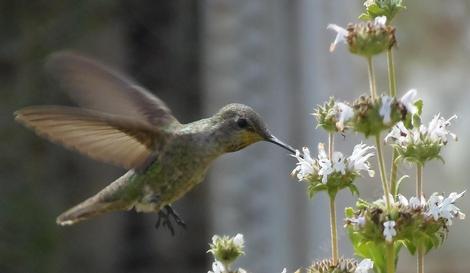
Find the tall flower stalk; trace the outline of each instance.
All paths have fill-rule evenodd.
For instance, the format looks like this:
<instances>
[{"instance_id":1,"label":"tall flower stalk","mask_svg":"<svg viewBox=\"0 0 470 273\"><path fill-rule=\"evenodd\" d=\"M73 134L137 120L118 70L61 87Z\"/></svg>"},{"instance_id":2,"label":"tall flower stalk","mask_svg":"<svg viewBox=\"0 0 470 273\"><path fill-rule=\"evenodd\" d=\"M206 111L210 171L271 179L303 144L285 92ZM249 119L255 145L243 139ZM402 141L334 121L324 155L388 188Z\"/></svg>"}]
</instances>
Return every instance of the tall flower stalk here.
<instances>
[{"instance_id":1,"label":"tall flower stalk","mask_svg":"<svg viewBox=\"0 0 470 273\"><path fill-rule=\"evenodd\" d=\"M387 181L387 177L383 150L381 133L379 131L375 136L375 141L377 152L377 158L384 195L384 197L386 204L387 214L391 214L391 202L394 200L389 200L394 197L390 195L389 186ZM386 259L387 273L395 273L395 254L394 243L393 239L387 243L386 250ZM371 97L374 102L377 96L375 75L373 66L372 57L369 56L367 59L368 67L368 71L370 87Z\"/></svg>"},{"instance_id":2,"label":"tall flower stalk","mask_svg":"<svg viewBox=\"0 0 470 273\"><path fill-rule=\"evenodd\" d=\"M416 196L421 199L423 196L423 165L417 162L416 167ZM419 245L418 247L417 254L417 272L420 273L424 273L424 250L423 246Z\"/></svg>"},{"instance_id":3,"label":"tall flower stalk","mask_svg":"<svg viewBox=\"0 0 470 273\"><path fill-rule=\"evenodd\" d=\"M390 97L397 97L397 85L393 52L393 48L387 49L387 66L388 70L389 92ZM398 155L397 150L393 149L391 165L390 178L390 192L394 197L398 194L397 190L398 172L398 164L397 159Z\"/></svg>"},{"instance_id":4,"label":"tall flower stalk","mask_svg":"<svg viewBox=\"0 0 470 273\"><path fill-rule=\"evenodd\" d=\"M339 257L339 251L337 233L337 226L336 205L335 201L336 197L336 193L332 191L329 195L330 218L331 240L331 248L333 265L337 266ZM334 144L334 133L329 131L328 138L328 157L331 162L333 160Z\"/></svg>"},{"instance_id":5,"label":"tall flower stalk","mask_svg":"<svg viewBox=\"0 0 470 273\"><path fill-rule=\"evenodd\" d=\"M382 146L382 139L379 131L375 136L375 141L377 149L377 159L379 167L381 181L386 202L387 211L390 212L391 206L390 193L386 175L385 164L384 156ZM372 101L376 101L377 96L376 89L376 83L374 70L373 66L372 57L367 57L368 71L369 80L370 86L370 90Z\"/></svg>"}]
</instances>

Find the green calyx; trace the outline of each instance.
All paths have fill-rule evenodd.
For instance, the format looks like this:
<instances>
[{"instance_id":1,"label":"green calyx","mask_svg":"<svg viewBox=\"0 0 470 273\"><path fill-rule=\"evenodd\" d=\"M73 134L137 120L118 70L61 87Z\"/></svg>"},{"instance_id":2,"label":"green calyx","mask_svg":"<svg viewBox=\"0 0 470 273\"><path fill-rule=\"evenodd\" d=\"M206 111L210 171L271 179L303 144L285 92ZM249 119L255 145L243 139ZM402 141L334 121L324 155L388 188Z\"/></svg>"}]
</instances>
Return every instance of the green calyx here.
<instances>
[{"instance_id":1,"label":"green calyx","mask_svg":"<svg viewBox=\"0 0 470 273\"><path fill-rule=\"evenodd\" d=\"M306 269L306 273L351 273L355 272L357 265L357 261L353 259L350 259L340 258L336 265L331 259L327 259L316 261L310 266Z\"/></svg>"},{"instance_id":2,"label":"green calyx","mask_svg":"<svg viewBox=\"0 0 470 273\"><path fill-rule=\"evenodd\" d=\"M353 103L354 116L351 121L351 126L355 131L363 134L367 137L380 134L382 131L390 129L391 127L404 118L403 110L399 103L394 98L390 105L390 121L387 123L384 122L385 118L381 115L380 111L382 106L382 99L378 97L375 101L370 97L362 96Z\"/></svg>"},{"instance_id":3,"label":"green calyx","mask_svg":"<svg viewBox=\"0 0 470 273\"><path fill-rule=\"evenodd\" d=\"M329 175L326 183L322 183L322 176L318 175L318 174L310 176L307 181L307 191L310 198L313 198L318 192L325 191L328 193L331 198L334 198L339 191L346 188L350 190L353 195L359 195L359 192L353 181L360 175L355 172L350 171L346 171L345 174L338 172L334 172Z\"/></svg>"},{"instance_id":4,"label":"green calyx","mask_svg":"<svg viewBox=\"0 0 470 273\"><path fill-rule=\"evenodd\" d=\"M234 238L231 238L227 236L222 236L222 237L215 235L212 240L212 244L210 244L210 248L208 252L213 254L214 258L218 261L225 265L228 265L232 263L239 257L244 254L243 247L238 245L234 242Z\"/></svg>"},{"instance_id":5,"label":"green calyx","mask_svg":"<svg viewBox=\"0 0 470 273\"><path fill-rule=\"evenodd\" d=\"M396 15L401 11L407 9L403 4L403 0L369 0L364 3L365 10L359 17L359 19L366 20L373 20L377 17L382 16L386 16L388 21L391 22Z\"/></svg>"},{"instance_id":6,"label":"green calyx","mask_svg":"<svg viewBox=\"0 0 470 273\"><path fill-rule=\"evenodd\" d=\"M351 53L367 57L371 57L386 51L391 48L396 44L395 32L395 28L391 26L384 26L371 21L355 24L349 24L347 28L348 33L347 40L348 46Z\"/></svg>"},{"instance_id":7,"label":"green calyx","mask_svg":"<svg viewBox=\"0 0 470 273\"><path fill-rule=\"evenodd\" d=\"M425 138L421 141L416 143L410 143L405 146L403 146L396 144L392 145L395 149L399 155L396 160L401 160L409 162L418 164L422 166L427 162L436 159L438 159L444 162L443 158L440 155L441 149L444 144Z\"/></svg>"},{"instance_id":8,"label":"green calyx","mask_svg":"<svg viewBox=\"0 0 470 273\"><path fill-rule=\"evenodd\" d=\"M315 109L313 113L313 115L315 118L317 122L317 128L319 127L323 129L328 132L332 132L333 133L338 131L336 124L337 122L337 118L336 103L334 97L330 97L329 100L322 105L318 105Z\"/></svg>"}]
</instances>

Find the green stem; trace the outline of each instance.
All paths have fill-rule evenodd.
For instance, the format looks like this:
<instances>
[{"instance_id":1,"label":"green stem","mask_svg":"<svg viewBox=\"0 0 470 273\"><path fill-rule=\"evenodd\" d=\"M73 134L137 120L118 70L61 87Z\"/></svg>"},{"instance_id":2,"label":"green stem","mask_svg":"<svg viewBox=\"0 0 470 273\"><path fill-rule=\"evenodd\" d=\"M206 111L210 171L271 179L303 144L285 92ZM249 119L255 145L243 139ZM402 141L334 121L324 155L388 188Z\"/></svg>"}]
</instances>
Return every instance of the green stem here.
<instances>
[{"instance_id":1,"label":"green stem","mask_svg":"<svg viewBox=\"0 0 470 273\"><path fill-rule=\"evenodd\" d=\"M395 97L397 96L396 77L394 63L393 54L393 50L391 47L387 52L388 75L389 81L389 94L391 97Z\"/></svg>"},{"instance_id":2,"label":"green stem","mask_svg":"<svg viewBox=\"0 0 470 273\"><path fill-rule=\"evenodd\" d=\"M387 211L389 214L391 210L391 204L389 194L389 190L388 185L385 168L385 163L382 148L381 137L380 133L375 136L375 138L377 149L377 154L378 154L377 158L380 169L380 174L386 203ZM370 86L371 97L374 102L377 96L375 76L371 57L367 57L368 67L369 82Z\"/></svg>"},{"instance_id":3,"label":"green stem","mask_svg":"<svg viewBox=\"0 0 470 273\"><path fill-rule=\"evenodd\" d=\"M331 235L331 242L332 256L333 264L336 265L338 264L339 255L339 251L337 233L336 213L335 196L330 196L329 201L330 199L330 215Z\"/></svg>"},{"instance_id":4,"label":"green stem","mask_svg":"<svg viewBox=\"0 0 470 273\"><path fill-rule=\"evenodd\" d=\"M332 260L334 265L338 264L339 255L339 251L337 233L336 205L335 202L336 193L329 193L330 217L331 240L331 242ZM334 150L334 135L333 133L329 133L328 138L328 156L331 161L333 159L332 158Z\"/></svg>"},{"instance_id":5,"label":"green stem","mask_svg":"<svg viewBox=\"0 0 470 273\"><path fill-rule=\"evenodd\" d=\"M399 155L395 148L394 150L393 148L392 162L391 164L390 183L390 191L393 197L397 196L398 192L398 187L397 182L398 182L397 178L398 174L398 166L397 162L396 162Z\"/></svg>"},{"instance_id":6,"label":"green stem","mask_svg":"<svg viewBox=\"0 0 470 273\"><path fill-rule=\"evenodd\" d=\"M423 194L423 165L417 163L416 168L416 197L420 199ZM418 245L417 256L417 272L420 273L424 273L424 249L422 245Z\"/></svg>"},{"instance_id":7,"label":"green stem","mask_svg":"<svg viewBox=\"0 0 470 273\"><path fill-rule=\"evenodd\" d=\"M380 134L379 134L375 136L376 145L377 149L377 158L379 166L381 179L386 202L387 212L390 213L391 209L390 193L388 188L388 184L385 170L385 166L384 157L382 149L381 136Z\"/></svg>"},{"instance_id":8,"label":"green stem","mask_svg":"<svg viewBox=\"0 0 470 273\"><path fill-rule=\"evenodd\" d=\"M393 48L389 48L387 52L388 75L389 85L389 95L392 97L396 97L397 95L396 78L393 53ZM390 180L390 189L391 193L394 197L398 194L397 181L397 177L398 165L396 160L398 156L398 154L394 148L391 165Z\"/></svg>"},{"instance_id":9,"label":"green stem","mask_svg":"<svg viewBox=\"0 0 470 273\"><path fill-rule=\"evenodd\" d=\"M371 97L374 102L377 97L376 84L375 79L375 75L372 61L372 57L367 57L368 67L369 85L370 85Z\"/></svg>"},{"instance_id":10,"label":"green stem","mask_svg":"<svg viewBox=\"0 0 470 273\"><path fill-rule=\"evenodd\" d=\"M387 243L386 253L387 257L387 273L394 273L395 271L395 257L394 242L390 242L392 243Z\"/></svg>"},{"instance_id":11,"label":"green stem","mask_svg":"<svg viewBox=\"0 0 470 273\"><path fill-rule=\"evenodd\" d=\"M417 198L421 198L421 197L423 194L422 175L423 177L423 167L421 164L417 164L416 167L416 194Z\"/></svg>"},{"instance_id":12,"label":"green stem","mask_svg":"<svg viewBox=\"0 0 470 273\"><path fill-rule=\"evenodd\" d=\"M334 148L334 135L333 133L329 133L328 138L328 156L331 161L332 159Z\"/></svg>"}]
</instances>

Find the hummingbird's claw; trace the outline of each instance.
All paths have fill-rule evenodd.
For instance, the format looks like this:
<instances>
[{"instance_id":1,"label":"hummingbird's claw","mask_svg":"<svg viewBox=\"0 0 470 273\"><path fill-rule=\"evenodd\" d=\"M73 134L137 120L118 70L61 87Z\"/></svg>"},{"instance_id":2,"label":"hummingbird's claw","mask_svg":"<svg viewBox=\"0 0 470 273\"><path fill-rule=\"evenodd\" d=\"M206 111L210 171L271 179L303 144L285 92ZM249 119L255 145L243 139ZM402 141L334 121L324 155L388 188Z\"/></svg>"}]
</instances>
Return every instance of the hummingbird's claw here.
<instances>
[{"instance_id":1,"label":"hummingbird's claw","mask_svg":"<svg viewBox=\"0 0 470 273\"><path fill-rule=\"evenodd\" d=\"M180 216L170 205L166 205L165 207L158 212L158 218L154 228L158 229L162 224L162 227L167 227L170 232L173 237L175 234L175 230L171 221L172 217L176 224L186 229L186 225L182 218Z\"/></svg>"}]
</instances>

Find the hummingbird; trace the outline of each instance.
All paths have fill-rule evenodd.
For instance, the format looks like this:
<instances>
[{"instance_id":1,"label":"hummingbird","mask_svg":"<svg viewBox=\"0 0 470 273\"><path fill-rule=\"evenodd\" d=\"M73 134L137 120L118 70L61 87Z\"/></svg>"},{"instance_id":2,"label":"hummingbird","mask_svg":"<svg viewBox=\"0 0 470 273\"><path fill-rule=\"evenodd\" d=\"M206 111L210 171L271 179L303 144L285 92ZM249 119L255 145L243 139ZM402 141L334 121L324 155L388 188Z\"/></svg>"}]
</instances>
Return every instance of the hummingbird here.
<instances>
[{"instance_id":1,"label":"hummingbird","mask_svg":"<svg viewBox=\"0 0 470 273\"><path fill-rule=\"evenodd\" d=\"M40 136L96 160L124 168L127 172L94 195L58 216L56 221L59 226L71 225L109 212L134 210L138 212L157 212L164 219L164 223L173 231L168 219L173 216L178 224L185 225L170 205L181 198L203 180L212 162L223 154L238 151L254 143L261 141L271 142L293 153L294 149L277 138L271 133L258 113L248 106L236 103L232 103L225 106L212 116L185 124L180 123L173 115L164 102L128 77L94 60L72 52L61 52L51 55L46 64L46 68L59 82L61 86L79 106L31 106L20 109L14 113L15 120L36 132Z\"/></svg>"}]
</instances>

